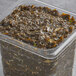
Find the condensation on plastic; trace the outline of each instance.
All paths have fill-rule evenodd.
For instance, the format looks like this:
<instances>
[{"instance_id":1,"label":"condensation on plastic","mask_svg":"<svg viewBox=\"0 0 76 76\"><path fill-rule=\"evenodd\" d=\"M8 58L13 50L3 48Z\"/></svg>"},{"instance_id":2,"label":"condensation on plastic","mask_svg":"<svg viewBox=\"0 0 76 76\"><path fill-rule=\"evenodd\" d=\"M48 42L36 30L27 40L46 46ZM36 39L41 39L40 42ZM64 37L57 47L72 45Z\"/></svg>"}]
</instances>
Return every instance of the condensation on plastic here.
<instances>
[{"instance_id":1,"label":"condensation on plastic","mask_svg":"<svg viewBox=\"0 0 76 76\"><path fill-rule=\"evenodd\" d=\"M69 37L65 39L60 45L55 48L46 50L40 49L27 44L19 41L10 37L7 36L0 33L0 39L1 47L2 57L4 72L5 76L72 76L72 71L74 55L75 43L76 32L74 31L71 35L67 36ZM3 14L0 19L1 20L3 19L8 15L18 6L23 4L27 5L31 5L40 6L44 7L44 6L48 7L52 9L56 9L60 12L58 13L67 13L76 18L76 15L72 13L66 11L45 3L35 0L20 0L16 3L5 12Z\"/></svg>"}]
</instances>

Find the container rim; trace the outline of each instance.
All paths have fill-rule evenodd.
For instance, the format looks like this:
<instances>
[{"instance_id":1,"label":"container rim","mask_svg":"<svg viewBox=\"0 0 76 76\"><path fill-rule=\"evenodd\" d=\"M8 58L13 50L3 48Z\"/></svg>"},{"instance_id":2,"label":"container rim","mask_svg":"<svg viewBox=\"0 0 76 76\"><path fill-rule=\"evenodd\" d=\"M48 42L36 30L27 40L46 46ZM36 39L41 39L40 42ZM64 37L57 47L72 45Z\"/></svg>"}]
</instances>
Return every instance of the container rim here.
<instances>
[{"instance_id":1,"label":"container rim","mask_svg":"<svg viewBox=\"0 0 76 76\"><path fill-rule=\"evenodd\" d=\"M50 6L54 8L58 9L67 13L69 13L75 15L76 15L75 13L68 11L62 8L58 7L57 6L46 3L39 0L34 0L38 2L39 2L48 6Z\"/></svg>"},{"instance_id":2,"label":"container rim","mask_svg":"<svg viewBox=\"0 0 76 76\"><path fill-rule=\"evenodd\" d=\"M72 34L70 34L66 39L65 37L64 41L55 48L49 49L45 49L47 50L43 49L37 48L33 46L23 42L17 40L12 38L12 37L7 36L0 33L0 41L2 41L13 45L18 47L19 48L26 50L27 48L27 51L39 56L47 59L54 59L62 53L75 39L76 35L76 30L74 30ZM43 4L47 6L51 6L51 8L54 7L62 11L62 10L68 12L66 13L71 13L72 15L76 15L76 14L72 13L67 11L54 6L48 4L37 0L33 0L33 2L40 2L38 3ZM15 8L13 7L19 4L23 1L25 0L20 1L22 0L19 0L14 4L15 5L10 8ZM3 16L5 14L4 12ZM10 10L10 9L9 8L9 10Z\"/></svg>"},{"instance_id":3,"label":"container rim","mask_svg":"<svg viewBox=\"0 0 76 76\"><path fill-rule=\"evenodd\" d=\"M4 35L0 33L0 41L1 41L5 42L14 46L22 49L32 53L33 54L34 54L46 59L54 59L60 55L72 42L76 39L75 36L76 38L76 29L75 32L74 32L69 36L68 37L68 38L63 41L64 42L59 45L61 46L59 46L52 50L53 49L45 49L47 50L37 48L32 46L33 45L30 45L26 43L25 43L13 38L6 35ZM49 51L50 51L50 52L49 53ZM52 51L54 52L51 52Z\"/></svg>"}]
</instances>

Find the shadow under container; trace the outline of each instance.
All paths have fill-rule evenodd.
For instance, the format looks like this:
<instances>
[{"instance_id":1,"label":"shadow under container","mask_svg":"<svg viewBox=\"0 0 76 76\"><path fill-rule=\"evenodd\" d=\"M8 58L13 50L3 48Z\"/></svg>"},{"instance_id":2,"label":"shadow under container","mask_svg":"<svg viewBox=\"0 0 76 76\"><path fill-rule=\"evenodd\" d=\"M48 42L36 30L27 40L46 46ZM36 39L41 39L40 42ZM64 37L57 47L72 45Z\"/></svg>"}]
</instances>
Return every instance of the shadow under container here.
<instances>
[{"instance_id":1,"label":"shadow under container","mask_svg":"<svg viewBox=\"0 0 76 76\"><path fill-rule=\"evenodd\" d=\"M64 40L60 45L53 49L49 49L45 50L37 48L27 44L14 39L5 35L1 34L0 35L1 50L2 60L3 66L4 76L72 76L72 71L74 59L75 43L76 32L75 31L70 35L69 35L67 39L64 39ZM70 14L72 13L67 12L63 10L63 11L52 6L51 5L49 6L46 4L32 0L32 2L29 0L23 0L21 1L21 0L19 1L14 5L10 8L8 9L10 10L3 14L4 15L0 18L2 18L6 16L10 13L11 13L14 8L18 6L23 4L28 5L45 6L50 7L48 8L56 9L60 12L62 12Z\"/></svg>"}]
</instances>

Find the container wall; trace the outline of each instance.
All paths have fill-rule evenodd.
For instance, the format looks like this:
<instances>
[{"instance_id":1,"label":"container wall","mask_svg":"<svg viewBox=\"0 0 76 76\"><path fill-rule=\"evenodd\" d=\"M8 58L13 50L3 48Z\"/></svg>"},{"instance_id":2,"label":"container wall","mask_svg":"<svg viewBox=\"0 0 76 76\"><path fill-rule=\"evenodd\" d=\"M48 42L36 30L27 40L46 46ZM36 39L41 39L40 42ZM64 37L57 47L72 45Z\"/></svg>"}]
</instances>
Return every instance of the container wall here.
<instances>
[{"instance_id":1,"label":"container wall","mask_svg":"<svg viewBox=\"0 0 76 76\"><path fill-rule=\"evenodd\" d=\"M51 74L56 73L56 67L54 68L54 67L56 61L55 60L51 61L53 60L49 60L43 59L43 58L32 54L28 52L25 51L27 50L23 50L17 47L11 45L7 43L2 42L1 45L2 57L3 55L2 61L3 59L4 72L5 76L47 76L51 75L54 76ZM53 70L52 72L52 68L53 68L55 69Z\"/></svg>"},{"instance_id":2,"label":"container wall","mask_svg":"<svg viewBox=\"0 0 76 76\"><path fill-rule=\"evenodd\" d=\"M67 47L64 52L63 55L60 55L60 59L58 59L57 73L57 76L72 76L72 72L74 60L75 50L75 41ZM66 52L65 53L65 51L66 51Z\"/></svg>"},{"instance_id":3,"label":"container wall","mask_svg":"<svg viewBox=\"0 0 76 76\"><path fill-rule=\"evenodd\" d=\"M72 69L73 65L74 53L75 45L74 41L70 46L68 46L65 50L57 59L53 60L48 60L41 57L35 55L28 52L25 51L27 50L23 50L17 47L4 42L1 42L2 59L3 63L4 71L5 76L72 76Z\"/></svg>"},{"instance_id":4,"label":"container wall","mask_svg":"<svg viewBox=\"0 0 76 76\"><path fill-rule=\"evenodd\" d=\"M0 76L4 76L3 71L2 61L1 50L1 44L0 47Z\"/></svg>"}]
</instances>

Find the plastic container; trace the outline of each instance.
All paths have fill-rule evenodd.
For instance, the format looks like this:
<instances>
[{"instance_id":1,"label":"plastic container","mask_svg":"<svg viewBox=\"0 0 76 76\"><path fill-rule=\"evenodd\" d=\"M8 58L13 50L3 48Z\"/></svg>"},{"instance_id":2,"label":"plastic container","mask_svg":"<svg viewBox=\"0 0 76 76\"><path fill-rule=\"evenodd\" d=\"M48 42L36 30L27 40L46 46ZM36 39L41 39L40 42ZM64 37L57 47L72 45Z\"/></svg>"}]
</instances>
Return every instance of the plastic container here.
<instances>
[{"instance_id":1,"label":"plastic container","mask_svg":"<svg viewBox=\"0 0 76 76\"><path fill-rule=\"evenodd\" d=\"M66 38L60 45L55 48L46 50L40 49L27 44L19 41L10 37L7 36L0 33L0 37L1 49L2 60L3 66L4 76L72 76L72 72L74 57L75 43L76 31L72 31L74 32ZM42 3L36 0L31 0L33 1L27 0L20 0L16 3L10 8L2 15L0 20L1 20L11 13L15 8L16 7L23 4L27 5L44 6L48 7L52 9L56 9L61 13L67 13L76 18L76 15L71 13L58 8L56 8L50 5L48 5L44 3Z\"/></svg>"}]
</instances>

